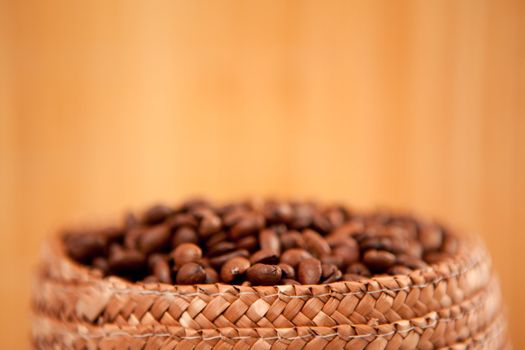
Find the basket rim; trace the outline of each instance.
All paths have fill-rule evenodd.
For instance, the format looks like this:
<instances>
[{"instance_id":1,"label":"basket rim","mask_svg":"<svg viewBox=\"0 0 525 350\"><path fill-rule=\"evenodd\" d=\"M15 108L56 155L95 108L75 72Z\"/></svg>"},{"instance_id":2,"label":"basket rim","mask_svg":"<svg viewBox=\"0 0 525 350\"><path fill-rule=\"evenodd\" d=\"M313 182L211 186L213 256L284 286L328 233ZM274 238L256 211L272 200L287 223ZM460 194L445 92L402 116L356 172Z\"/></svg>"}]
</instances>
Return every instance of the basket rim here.
<instances>
[{"instance_id":1,"label":"basket rim","mask_svg":"<svg viewBox=\"0 0 525 350\"><path fill-rule=\"evenodd\" d=\"M40 274L46 273L48 278L68 283L111 286L115 289L147 294L162 293L192 296L203 294L213 296L218 293L247 294L254 294L264 297L276 295L293 296L301 297L358 294L376 294L386 292L396 292L418 288L423 288L429 285L460 276L478 268L491 270L492 263L484 245L479 238L470 236L460 236L460 243L457 254L447 260L431 265L424 269L413 270L409 275L374 276L362 281L339 281L326 284L304 285L247 286L226 284L221 282L213 284L179 285L175 284L133 282L119 276L111 275L104 277L95 269L77 262L67 255L61 233L57 233L47 240L43 245L41 262L54 268L39 269Z\"/></svg>"}]
</instances>

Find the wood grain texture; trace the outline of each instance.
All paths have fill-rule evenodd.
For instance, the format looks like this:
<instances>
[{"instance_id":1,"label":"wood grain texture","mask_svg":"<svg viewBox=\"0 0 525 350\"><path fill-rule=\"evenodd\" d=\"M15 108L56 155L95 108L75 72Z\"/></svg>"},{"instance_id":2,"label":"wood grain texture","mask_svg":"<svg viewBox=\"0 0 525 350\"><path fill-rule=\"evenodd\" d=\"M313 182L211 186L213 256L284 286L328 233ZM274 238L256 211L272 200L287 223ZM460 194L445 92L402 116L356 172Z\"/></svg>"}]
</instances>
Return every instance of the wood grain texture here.
<instances>
[{"instance_id":1,"label":"wood grain texture","mask_svg":"<svg viewBox=\"0 0 525 350\"><path fill-rule=\"evenodd\" d=\"M141 206L159 200L174 201L190 194L206 194L218 199L250 195L296 196L342 201L363 207L379 205L406 209L441 218L465 230L479 232L488 243L503 282L516 349L525 348L525 337L518 331L525 322L525 280L521 260L525 237L525 117L524 113L525 51L525 5L518 0L338 1L138 1L0 0L0 273L9 283L0 283L0 337L8 349L27 346L27 305L30 276L42 239L62 223L119 213L121 209Z\"/></svg>"}]
</instances>

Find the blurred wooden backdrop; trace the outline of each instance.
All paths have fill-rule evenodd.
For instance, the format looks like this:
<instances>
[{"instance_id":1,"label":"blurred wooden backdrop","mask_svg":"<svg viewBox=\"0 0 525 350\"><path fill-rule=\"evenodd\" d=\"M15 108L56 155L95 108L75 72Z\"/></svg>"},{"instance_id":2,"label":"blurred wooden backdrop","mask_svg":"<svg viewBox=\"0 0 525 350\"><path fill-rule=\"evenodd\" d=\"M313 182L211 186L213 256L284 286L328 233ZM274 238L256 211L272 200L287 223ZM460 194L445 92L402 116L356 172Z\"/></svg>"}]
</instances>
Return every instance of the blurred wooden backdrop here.
<instances>
[{"instance_id":1,"label":"blurred wooden backdrop","mask_svg":"<svg viewBox=\"0 0 525 350\"><path fill-rule=\"evenodd\" d=\"M525 118L524 111L525 56L524 1L451 0L405 1L214 1L0 0L0 279L0 337L3 349L27 347L27 305L30 274L42 239L61 223L119 212L124 208L141 206L159 199L172 201L195 192L221 199L251 194L310 197L345 201L365 208L378 204L398 208L406 208L447 220L457 226L483 235L491 250L504 285L516 349L525 348L525 337L518 332L525 321L525 276L523 272L525 217Z\"/></svg>"}]
</instances>

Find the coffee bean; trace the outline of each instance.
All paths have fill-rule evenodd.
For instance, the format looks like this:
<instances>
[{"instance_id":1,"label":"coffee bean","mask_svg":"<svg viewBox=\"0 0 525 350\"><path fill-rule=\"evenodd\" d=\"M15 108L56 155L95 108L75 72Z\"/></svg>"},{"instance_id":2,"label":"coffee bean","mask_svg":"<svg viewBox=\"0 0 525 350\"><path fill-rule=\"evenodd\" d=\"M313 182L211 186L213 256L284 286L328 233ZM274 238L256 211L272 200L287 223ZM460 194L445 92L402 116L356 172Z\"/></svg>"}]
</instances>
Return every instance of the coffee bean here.
<instances>
[{"instance_id":1,"label":"coffee bean","mask_svg":"<svg viewBox=\"0 0 525 350\"><path fill-rule=\"evenodd\" d=\"M434 225L427 225L422 228L419 234L419 238L421 245L425 251L435 251L439 249L442 245L443 241L443 234L440 228Z\"/></svg>"},{"instance_id":2,"label":"coffee bean","mask_svg":"<svg viewBox=\"0 0 525 350\"><path fill-rule=\"evenodd\" d=\"M294 211L293 218L291 225L294 229L303 229L307 227L312 223L313 219L313 209L310 205L306 204L296 204L293 208Z\"/></svg>"},{"instance_id":3,"label":"coffee bean","mask_svg":"<svg viewBox=\"0 0 525 350\"><path fill-rule=\"evenodd\" d=\"M299 285L302 284L297 281L293 279L283 279L282 282L285 285Z\"/></svg>"},{"instance_id":4,"label":"coffee bean","mask_svg":"<svg viewBox=\"0 0 525 350\"><path fill-rule=\"evenodd\" d=\"M105 253L106 245L106 240L103 236L89 233L72 233L66 235L64 241L68 254L74 259L79 262L86 263L96 257Z\"/></svg>"},{"instance_id":5,"label":"coffee bean","mask_svg":"<svg viewBox=\"0 0 525 350\"><path fill-rule=\"evenodd\" d=\"M285 233L281 236L281 240L282 250L286 250L294 248L298 248L305 249L306 245L303 237L300 232L296 231L290 231L286 233Z\"/></svg>"},{"instance_id":6,"label":"coffee bean","mask_svg":"<svg viewBox=\"0 0 525 350\"><path fill-rule=\"evenodd\" d=\"M396 261L396 256L388 251L382 250L377 250L373 249L365 252L363 258L363 262L372 270L377 272L384 271L393 266Z\"/></svg>"},{"instance_id":7,"label":"coffee bean","mask_svg":"<svg viewBox=\"0 0 525 350\"><path fill-rule=\"evenodd\" d=\"M321 257L326 255L330 255L331 250L328 244L323 237L313 230L308 229L303 232L303 236L308 251L317 257Z\"/></svg>"},{"instance_id":8,"label":"coffee bean","mask_svg":"<svg viewBox=\"0 0 525 350\"><path fill-rule=\"evenodd\" d=\"M220 256L214 257L210 259L210 264L215 268L219 268L227 261L235 257L241 256L243 257L247 257L251 254L246 250L240 249L222 255Z\"/></svg>"},{"instance_id":9,"label":"coffee bean","mask_svg":"<svg viewBox=\"0 0 525 350\"><path fill-rule=\"evenodd\" d=\"M282 277L286 279L295 279L295 272L294 268L287 264L281 263L277 265L281 268L282 272Z\"/></svg>"},{"instance_id":10,"label":"coffee bean","mask_svg":"<svg viewBox=\"0 0 525 350\"><path fill-rule=\"evenodd\" d=\"M289 223L293 218L293 210L291 206L287 203L273 203L266 205L264 210L266 219L273 223Z\"/></svg>"},{"instance_id":11,"label":"coffee bean","mask_svg":"<svg viewBox=\"0 0 525 350\"><path fill-rule=\"evenodd\" d=\"M201 237L208 237L211 235L220 231L222 227L222 223L220 218L216 215L212 214L208 214L204 216L203 216L202 220L199 226L199 233Z\"/></svg>"},{"instance_id":12,"label":"coffee bean","mask_svg":"<svg viewBox=\"0 0 525 350\"><path fill-rule=\"evenodd\" d=\"M170 268L166 257L159 255L152 255L148 260L149 265L153 275L157 278L159 282L170 284L172 283L171 274Z\"/></svg>"},{"instance_id":13,"label":"coffee bean","mask_svg":"<svg viewBox=\"0 0 525 350\"><path fill-rule=\"evenodd\" d=\"M250 262L253 264L259 263L266 264L274 265L278 263L279 262L279 258L277 254L276 255L273 251L267 250L260 250L256 252L250 257Z\"/></svg>"},{"instance_id":14,"label":"coffee bean","mask_svg":"<svg viewBox=\"0 0 525 350\"><path fill-rule=\"evenodd\" d=\"M264 229L266 230L262 230L259 234L259 239L261 250L265 250L273 252L275 255L279 255L281 251L281 246L280 241L276 233L273 229Z\"/></svg>"},{"instance_id":15,"label":"coffee bean","mask_svg":"<svg viewBox=\"0 0 525 350\"><path fill-rule=\"evenodd\" d=\"M335 273L339 270L336 265L330 264L321 264L322 272L322 279L324 280L326 279Z\"/></svg>"},{"instance_id":16,"label":"coffee bean","mask_svg":"<svg viewBox=\"0 0 525 350\"><path fill-rule=\"evenodd\" d=\"M345 267L359 260L360 253L358 245L356 241L351 238L347 238L344 243L338 246L333 249L333 255L341 259Z\"/></svg>"},{"instance_id":17,"label":"coffee bean","mask_svg":"<svg viewBox=\"0 0 525 350\"><path fill-rule=\"evenodd\" d=\"M343 269L347 266L343 263L343 259L341 257L333 255L329 255L331 256L324 256L320 258L321 263L326 264L331 264L336 265L339 269Z\"/></svg>"},{"instance_id":18,"label":"coffee bean","mask_svg":"<svg viewBox=\"0 0 525 350\"><path fill-rule=\"evenodd\" d=\"M405 266L399 265L394 265L396 266L392 266L388 271L389 274L392 275L407 275L411 273L412 271L411 269Z\"/></svg>"},{"instance_id":19,"label":"coffee bean","mask_svg":"<svg viewBox=\"0 0 525 350\"><path fill-rule=\"evenodd\" d=\"M169 207L161 204L157 204L147 209L142 218L142 222L146 224L151 225L157 224L167 219L171 215L175 212Z\"/></svg>"},{"instance_id":20,"label":"coffee bean","mask_svg":"<svg viewBox=\"0 0 525 350\"><path fill-rule=\"evenodd\" d=\"M204 269L205 271L206 276L205 283L207 284L211 284L218 283L219 281L219 276L215 269L208 267Z\"/></svg>"},{"instance_id":21,"label":"coffee bean","mask_svg":"<svg viewBox=\"0 0 525 350\"><path fill-rule=\"evenodd\" d=\"M253 214L251 215L246 215L238 222L231 228L230 234L233 240L237 240L241 238L254 233L258 231L264 227L265 221L263 216Z\"/></svg>"},{"instance_id":22,"label":"coffee bean","mask_svg":"<svg viewBox=\"0 0 525 350\"><path fill-rule=\"evenodd\" d=\"M314 213L312 223L312 227L316 230L320 232L326 233L330 232L333 228L333 227L328 219L319 213Z\"/></svg>"},{"instance_id":23,"label":"coffee bean","mask_svg":"<svg viewBox=\"0 0 525 350\"><path fill-rule=\"evenodd\" d=\"M202 257L202 251L197 245L190 243L185 243L178 246L171 254L174 260L175 264L181 266L187 263L196 261Z\"/></svg>"},{"instance_id":24,"label":"coffee bean","mask_svg":"<svg viewBox=\"0 0 525 350\"><path fill-rule=\"evenodd\" d=\"M177 284L183 285L200 284L204 283L206 280L206 273L203 267L198 264L192 262L188 262L180 267L177 272L176 276L176 280Z\"/></svg>"},{"instance_id":25,"label":"coffee bean","mask_svg":"<svg viewBox=\"0 0 525 350\"><path fill-rule=\"evenodd\" d=\"M402 265L410 269L423 269L429 266L427 265L429 264L425 263L422 259L417 258L407 255L401 255L397 257L397 264Z\"/></svg>"},{"instance_id":26,"label":"coffee bean","mask_svg":"<svg viewBox=\"0 0 525 350\"><path fill-rule=\"evenodd\" d=\"M133 275L136 273L141 274L145 267L146 260L145 256L141 253L134 250L114 249L112 253L110 254L108 262L110 270L114 273L118 274L129 275Z\"/></svg>"},{"instance_id":27,"label":"coffee bean","mask_svg":"<svg viewBox=\"0 0 525 350\"><path fill-rule=\"evenodd\" d=\"M296 268L300 262L301 260L312 258L312 255L306 251L302 249L293 248L286 251L281 255L280 262L283 263L287 264L294 268Z\"/></svg>"},{"instance_id":28,"label":"coffee bean","mask_svg":"<svg viewBox=\"0 0 525 350\"><path fill-rule=\"evenodd\" d=\"M457 238L452 236L448 234L444 236L444 238L442 247L442 251L449 254L456 254L459 248L459 244Z\"/></svg>"},{"instance_id":29,"label":"coffee bean","mask_svg":"<svg viewBox=\"0 0 525 350\"><path fill-rule=\"evenodd\" d=\"M198 222L197 220L192 214L188 213L180 213L175 215L168 220L168 225L173 229L175 229L186 226L194 229L198 226Z\"/></svg>"},{"instance_id":30,"label":"coffee bean","mask_svg":"<svg viewBox=\"0 0 525 350\"><path fill-rule=\"evenodd\" d=\"M236 247L237 247L235 243L226 241L222 241L208 248L207 254L211 257L216 256L222 255L232 251L236 249Z\"/></svg>"},{"instance_id":31,"label":"coffee bean","mask_svg":"<svg viewBox=\"0 0 525 350\"><path fill-rule=\"evenodd\" d=\"M369 269L363 264L359 262L352 263L354 264L349 265L345 272L348 274L361 275L363 276L370 277L371 273Z\"/></svg>"},{"instance_id":32,"label":"coffee bean","mask_svg":"<svg viewBox=\"0 0 525 350\"><path fill-rule=\"evenodd\" d=\"M187 243L197 244L198 242L198 236L195 230L192 228L188 226L182 226L178 228L177 228L173 236L172 241L172 248L175 248L182 244Z\"/></svg>"},{"instance_id":33,"label":"coffee bean","mask_svg":"<svg viewBox=\"0 0 525 350\"><path fill-rule=\"evenodd\" d=\"M367 279L368 278L361 276L363 275L351 274L345 274L342 276L342 280L345 281L347 281L360 282Z\"/></svg>"},{"instance_id":34,"label":"coffee bean","mask_svg":"<svg viewBox=\"0 0 525 350\"><path fill-rule=\"evenodd\" d=\"M279 266L275 265L255 264L248 269L246 274L248 279L252 284L257 285L274 285L278 284L282 276L282 272Z\"/></svg>"},{"instance_id":35,"label":"coffee bean","mask_svg":"<svg viewBox=\"0 0 525 350\"><path fill-rule=\"evenodd\" d=\"M240 249L244 249L250 251L250 252L255 250L258 246L258 242L255 236L247 236L237 241L237 248Z\"/></svg>"},{"instance_id":36,"label":"coffee bean","mask_svg":"<svg viewBox=\"0 0 525 350\"><path fill-rule=\"evenodd\" d=\"M238 277L244 274L248 269L251 265L249 260L243 257L236 257L229 260L222 265L220 276L223 282L229 283L233 281Z\"/></svg>"},{"instance_id":37,"label":"coffee bean","mask_svg":"<svg viewBox=\"0 0 525 350\"><path fill-rule=\"evenodd\" d=\"M336 271L336 272L322 282L323 284L327 284L336 282L341 280L343 275L341 271L339 270Z\"/></svg>"},{"instance_id":38,"label":"coffee bean","mask_svg":"<svg viewBox=\"0 0 525 350\"><path fill-rule=\"evenodd\" d=\"M155 252L157 252L169 249L170 245L171 234L168 227L165 225L157 225L146 230L141 234L138 240L138 246L139 250L145 254L149 254Z\"/></svg>"},{"instance_id":39,"label":"coffee bean","mask_svg":"<svg viewBox=\"0 0 525 350\"><path fill-rule=\"evenodd\" d=\"M301 261L298 265L298 270L297 274L298 280L301 284L318 284L320 281L322 273L322 269L321 264L319 260L313 258L309 258Z\"/></svg>"}]
</instances>

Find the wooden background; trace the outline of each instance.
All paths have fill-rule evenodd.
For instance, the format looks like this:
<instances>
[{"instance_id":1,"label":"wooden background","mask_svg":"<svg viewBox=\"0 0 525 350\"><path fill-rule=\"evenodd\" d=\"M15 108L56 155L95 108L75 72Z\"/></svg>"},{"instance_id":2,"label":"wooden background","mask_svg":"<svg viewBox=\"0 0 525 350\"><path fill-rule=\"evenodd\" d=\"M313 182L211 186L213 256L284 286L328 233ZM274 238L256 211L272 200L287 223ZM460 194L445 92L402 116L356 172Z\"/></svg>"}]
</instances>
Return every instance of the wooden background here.
<instances>
[{"instance_id":1,"label":"wooden background","mask_svg":"<svg viewBox=\"0 0 525 350\"><path fill-rule=\"evenodd\" d=\"M481 233L489 246L503 282L516 349L525 348L525 337L519 331L525 320L524 232L525 228L525 95L525 7L523 1L444 0L398 1L272 1L232 1L0 0L0 279L0 337L3 349L27 347L28 321L27 306L30 277L42 239L62 223L105 216L160 200L175 201L189 194L207 194L219 200L252 194L308 197L344 201L360 207L385 206L410 209L446 220L458 227Z\"/></svg>"}]
</instances>

